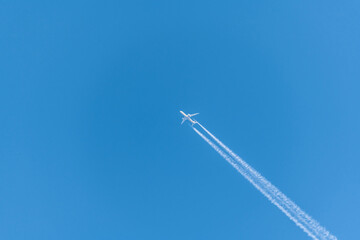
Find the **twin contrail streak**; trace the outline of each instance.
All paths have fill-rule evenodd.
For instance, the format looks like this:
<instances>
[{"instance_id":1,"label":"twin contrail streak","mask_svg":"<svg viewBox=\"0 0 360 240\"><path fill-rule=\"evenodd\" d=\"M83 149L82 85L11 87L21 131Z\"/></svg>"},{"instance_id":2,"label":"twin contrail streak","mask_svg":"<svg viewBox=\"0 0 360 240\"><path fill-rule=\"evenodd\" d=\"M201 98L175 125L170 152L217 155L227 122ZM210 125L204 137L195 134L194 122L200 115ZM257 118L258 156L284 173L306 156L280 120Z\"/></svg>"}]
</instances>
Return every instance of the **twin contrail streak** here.
<instances>
[{"instance_id":1,"label":"twin contrail streak","mask_svg":"<svg viewBox=\"0 0 360 240\"><path fill-rule=\"evenodd\" d=\"M219 146L214 143L198 130L196 128L192 127L195 132L201 137L216 151L241 174L273 204L279 208L284 214L313 239L325 239L336 240L337 238L329 233L327 230L303 211L294 203L259 173L233 152L210 132L198 122L199 125Z\"/></svg>"}]
</instances>

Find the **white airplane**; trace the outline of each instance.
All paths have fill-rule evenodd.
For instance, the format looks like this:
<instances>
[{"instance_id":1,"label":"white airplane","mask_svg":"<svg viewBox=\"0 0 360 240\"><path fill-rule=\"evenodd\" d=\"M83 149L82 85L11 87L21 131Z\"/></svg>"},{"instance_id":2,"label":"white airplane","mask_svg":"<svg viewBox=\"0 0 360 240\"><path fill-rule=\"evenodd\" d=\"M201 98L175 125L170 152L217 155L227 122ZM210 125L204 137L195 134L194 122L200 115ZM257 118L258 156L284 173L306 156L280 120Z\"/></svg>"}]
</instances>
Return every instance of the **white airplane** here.
<instances>
[{"instance_id":1,"label":"white airplane","mask_svg":"<svg viewBox=\"0 0 360 240\"><path fill-rule=\"evenodd\" d=\"M187 120L191 122L192 126L197 123L196 121L191 119L191 117L192 117L199 114L200 113L190 114L186 114L182 111L179 112L184 116L182 119L181 125L182 124Z\"/></svg>"}]
</instances>

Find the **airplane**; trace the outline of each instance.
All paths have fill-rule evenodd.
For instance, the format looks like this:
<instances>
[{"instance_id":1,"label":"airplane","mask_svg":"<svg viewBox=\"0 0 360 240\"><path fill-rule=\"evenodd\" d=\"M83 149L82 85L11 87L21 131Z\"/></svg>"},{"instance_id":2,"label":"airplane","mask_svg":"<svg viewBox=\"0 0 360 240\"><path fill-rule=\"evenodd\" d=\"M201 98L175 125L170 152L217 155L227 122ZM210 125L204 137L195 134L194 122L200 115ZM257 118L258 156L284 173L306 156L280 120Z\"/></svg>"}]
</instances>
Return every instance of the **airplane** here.
<instances>
[{"instance_id":1,"label":"airplane","mask_svg":"<svg viewBox=\"0 0 360 240\"><path fill-rule=\"evenodd\" d=\"M190 114L186 114L182 111L179 112L184 116L182 119L181 125L182 124L187 120L190 122L191 122L192 126L197 123L196 121L191 119L191 117L192 117L199 114L200 113Z\"/></svg>"}]
</instances>

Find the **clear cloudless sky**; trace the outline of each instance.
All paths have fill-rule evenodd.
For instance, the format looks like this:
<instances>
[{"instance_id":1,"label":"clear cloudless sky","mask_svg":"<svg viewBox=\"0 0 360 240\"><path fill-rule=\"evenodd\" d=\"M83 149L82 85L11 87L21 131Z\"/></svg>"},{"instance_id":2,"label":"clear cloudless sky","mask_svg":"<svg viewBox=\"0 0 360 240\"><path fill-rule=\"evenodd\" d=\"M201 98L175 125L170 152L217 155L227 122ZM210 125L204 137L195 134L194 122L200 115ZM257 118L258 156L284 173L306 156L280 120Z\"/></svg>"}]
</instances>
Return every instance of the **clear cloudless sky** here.
<instances>
[{"instance_id":1,"label":"clear cloudless sky","mask_svg":"<svg viewBox=\"0 0 360 240\"><path fill-rule=\"evenodd\" d=\"M180 111L201 113L195 118L281 190L310 215L340 239L358 239L360 234L360 149L359 145L360 125L360 5L359 1L178 1L0 1L0 240L35 239L121 239L188 240L209 239L308 239L307 235L266 199L186 125L180 125Z\"/></svg>"}]
</instances>

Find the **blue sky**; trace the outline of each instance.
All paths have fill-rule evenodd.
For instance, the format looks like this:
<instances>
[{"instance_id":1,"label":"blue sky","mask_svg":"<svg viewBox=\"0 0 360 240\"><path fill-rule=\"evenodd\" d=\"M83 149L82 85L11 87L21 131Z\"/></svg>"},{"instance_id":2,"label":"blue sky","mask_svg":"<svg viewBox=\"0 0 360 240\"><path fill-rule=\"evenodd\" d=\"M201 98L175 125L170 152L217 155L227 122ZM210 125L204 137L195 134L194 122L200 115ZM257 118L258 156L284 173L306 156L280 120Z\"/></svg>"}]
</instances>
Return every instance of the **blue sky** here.
<instances>
[{"instance_id":1,"label":"blue sky","mask_svg":"<svg viewBox=\"0 0 360 240\"><path fill-rule=\"evenodd\" d=\"M341 239L356 239L360 233L360 181L359 114L360 67L360 4L356 1L277 1L60 1L1 1L0 16L0 134L0 239L7 239L214 239L307 239L306 234L268 201L188 127L180 124L179 110L202 113L196 118L239 155L336 236Z\"/></svg>"}]
</instances>

